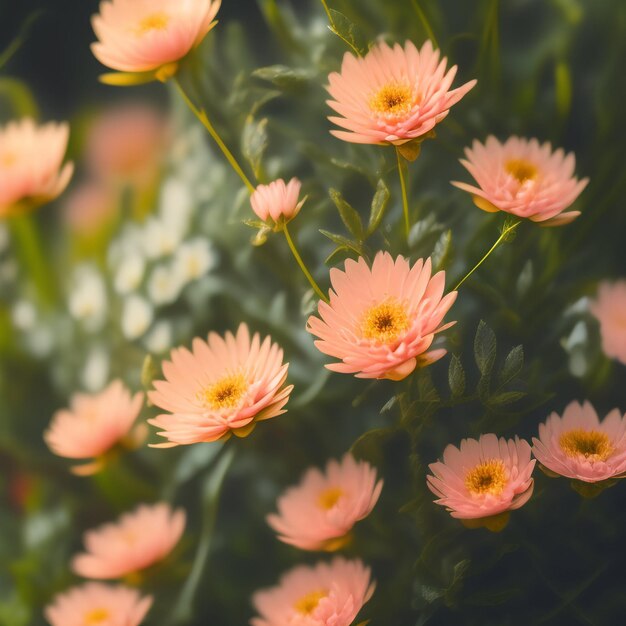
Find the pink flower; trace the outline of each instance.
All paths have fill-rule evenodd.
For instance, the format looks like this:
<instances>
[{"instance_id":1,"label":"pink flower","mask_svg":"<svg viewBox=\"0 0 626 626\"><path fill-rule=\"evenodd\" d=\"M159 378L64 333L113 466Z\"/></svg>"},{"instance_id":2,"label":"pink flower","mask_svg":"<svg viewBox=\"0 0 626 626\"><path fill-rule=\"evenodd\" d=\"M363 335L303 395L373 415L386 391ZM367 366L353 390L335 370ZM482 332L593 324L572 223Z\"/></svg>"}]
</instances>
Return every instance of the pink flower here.
<instances>
[{"instance_id":1,"label":"pink flower","mask_svg":"<svg viewBox=\"0 0 626 626\"><path fill-rule=\"evenodd\" d=\"M63 216L69 228L79 234L87 236L95 233L112 219L118 209L117 201L109 188L99 183L89 182L73 190L68 196L64 206Z\"/></svg>"},{"instance_id":2,"label":"pink flower","mask_svg":"<svg viewBox=\"0 0 626 626\"><path fill-rule=\"evenodd\" d=\"M149 398L156 406L171 412L147 421L164 430L158 433L170 441L156 446L165 447L226 439L232 434L241 437L247 436L259 421L275 417L283 413L293 386L284 386L287 376L288 364L283 364L283 350L267 336L262 342L257 332L251 339L247 324L241 323L235 336L228 331L224 338L211 331L207 342L198 338L194 339L191 352L183 347L171 351L171 361L163 362L163 372L166 380L154 381L155 390L149 392Z\"/></svg>"},{"instance_id":3,"label":"pink flower","mask_svg":"<svg viewBox=\"0 0 626 626\"><path fill-rule=\"evenodd\" d=\"M616 359L626 365L626 279L614 283L602 282L599 287L597 299L591 306L591 312L599 322L603 351L607 357Z\"/></svg>"},{"instance_id":4,"label":"pink flower","mask_svg":"<svg viewBox=\"0 0 626 626\"><path fill-rule=\"evenodd\" d=\"M170 128L165 116L154 107L136 102L117 105L109 108L97 117L89 130L86 143L86 159L88 167L95 176L106 181L121 182L130 182L143 186L150 184L156 176L166 150L170 135Z\"/></svg>"},{"instance_id":5,"label":"pink flower","mask_svg":"<svg viewBox=\"0 0 626 626\"><path fill-rule=\"evenodd\" d=\"M75 573L86 578L103 579L117 578L140 571L165 558L174 548L182 536L185 525L185 513L180 509L173 511L168 504L162 502L152 505L141 505L133 512L122 515L118 522L106 524L84 534L84 542L87 552L76 555L72 562L72 568Z\"/></svg>"},{"instance_id":6,"label":"pink flower","mask_svg":"<svg viewBox=\"0 0 626 626\"><path fill-rule=\"evenodd\" d=\"M55 199L66 187L73 173L73 163L62 164L69 137L69 127L67 123L49 123L38 127L32 119L27 118L18 122L14 121L4 127L0 127L0 218L20 213Z\"/></svg>"},{"instance_id":7,"label":"pink flower","mask_svg":"<svg viewBox=\"0 0 626 626\"><path fill-rule=\"evenodd\" d=\"M361 378L385 378L401 380L411 373L417 365L426 365L444 356L446 351L441 349L428 352L435 334L451 326L454 322L440 326L443 318L455 300L457 293L452 292L444 296L445 271L431 277L431 260L418 260L411 268L408 260L400 256L394 261L388 252L378 252L370 269L364 259L345 261L345 272L333 267L330 271L331 288L329 305L321 300L318 305L319 318L314 316L308 317L307 330L321 339L314 343L321 352L342 360L325 366L330 370L345 373L354 373Z\"/></svg>"},{"instance_id":8,"label":"pink flower","mask_svg":"<svg viewBox=\"0 0 626 626\"><path fill-rule=\"evenodd\" d=\"M383 144L388 143L399 145L423 136L429 132L448 115L450 107L456 104L477 82L473 80L456 89L449 91L457 70L455 65L446 72L447 58L440 59L439 50L434 50L431 41L426 41L419 51L412 42L407 41L403 49L398 43L392 48L383 41L374 47L362 58L358 58L349 53L345 53L340 73L330 73L328 91L333 99L326 102L342 117L330 116L329 121L347 130L331 130L332 135L349 142L371 144Z\"/></svg>"},{"instance_id":9,"label":"pink flower","mask_svg":"<svg viewBox=\"0 0 626 626\"><path fill-rule=\"evenodd\" d=\"M349 561L336 557L331 563L319 563L313 567L299 566L285 574L277 587L255 593L252 599L253 604L260 615L250 621L251 626L349 626L353 623L362 607L372 596L375 584L370 582L370 570L359 561Z\"/></svg>"},{"instance_id":10,"label":"pink flower","mask_svg":"<svg viewBox=\"0 0 626 626\"><path fill-rule=\"evenodd\" d=\"M512 136L502 145L495 137L489 136L484 145L475 140L471 149L465 148L466 159L460 161L477 182L478 187L459 182L451 182L457 187L473 195L474 202L480 209L490 212L502 211L539 223L543 226L556 226L569 223L580 215L579 211L562 212L572 204L588 183L588 179L579 180L574 176L575 158L572 152L566 155L561 148L552 153L551 143L539 144L537 139L529 140Z\"/></svg>"},{"instance_id":11,"label":"pink flower","mask_svg":"<svg viewBox=\"0 0 626 626\"><path fill-rule=\"evenodd\" d=\"M622 416L618 408L611 411L601 423L593 406L588 402L580 403L573 401L566 407L562 417L555 413L550 414L545 424L539 425L539 439L533 437L533 454L541 464L553 472L566 477L589 483L593 483L624 475L626 471L626 416Z\"/></svg>"},{"instance_id":12,"label":"pink flower","mask_svg":"<svg viewBox=\"0 0 626 626\"><path fill-rule=\"evenodd\" d=\"M286 185L284 179L279 179L274 181L268 185L258 185L255 190L250 199L253 211L263 221L273 220L274 224L280 226L280 222L287 222L294 218L298 213L305 200L298 202L301 185L300 181L294 177Z\"/></svg>"},{"instance_id":13,"label":"pink flower","mask_svg":"<svg viewBox=\"0 0 626 626\"><path fill-rule=\"evenodd\" d=\"M103 65L124 72L144 72L153 74L145 80L156 78L164 81L176 72L177 62L198 46L216 23L214 19L220 7L221 0L126 0L101 1L99 14L92 16L92 26L99 41L91 45L92 52Z\"/></svg>"},{"instance_id":14,"label":"pink flower","mask_svg":"<svg viewBox=\"0 0 626 626\"><path fill-rule=\"evenodd\" d=\"M350 454L346 454L340 463L334 460L328 461L325 475L316 468L310 468L304 475L299 485L288 489L279 499L277 505L279 513L268 515L267 520L271 527L279 533L279 540L305 550L335 550L345 545L348 533L356 522L368 516L379 498L384 481L378 481L375 469L365 462L357 462Z\"/></svg>"},{"instance_id":15,"label":"pink flower","mask_svg":"<svg viewBox=\"0 0 626 626\"><path fill-rule=\"evenodd\" d=\"M90 582L81 586L75 587L64 593L57 595L51 604L45 608L45 617L52 626L138 626L144 619L152 604L153 600L151 596L141 597L138 591L121 586L112 586L94 582Z\"/></svg>"},{"instance_id":16,"label":"pink flower","mask_svg":"<svg viewBox=\"0 0 626 626\"><path fill-rule=\"evenodd\" d=\"M78 459L93 458L97 459L96 463L73 467L73 472L81 474L92 473L100 468L99 458L110 450L117 443L133 446L137 443L130 431L143 406L143 393L139 392L133 396L120 380L115 380L102 391L95 394L76 393L71 397L69 409L61 409L54 414L49 427L44 434L44 438L49 448L56 454L67 458Z\"/></svg>"},{"instance_id":17,"label":"pink flower","mask_svg":"<svg viewBox=\"0 0 626 626\"><path fill-rule=\"evenodd\" d=\"M432 492L440 498L434 502L446 507L453 517L466 520L487 518L522 507L531 497L533 489L532 473L535 463L531 458L531 448L527 442L516 437L512 439L499 438L494 434L484 434L478 439L465 439L461 441L460 449L450 444L444 449L443 462L437 462L429 465L432 475L427 476L428 485Z\"/></svg>"}]
</instances>

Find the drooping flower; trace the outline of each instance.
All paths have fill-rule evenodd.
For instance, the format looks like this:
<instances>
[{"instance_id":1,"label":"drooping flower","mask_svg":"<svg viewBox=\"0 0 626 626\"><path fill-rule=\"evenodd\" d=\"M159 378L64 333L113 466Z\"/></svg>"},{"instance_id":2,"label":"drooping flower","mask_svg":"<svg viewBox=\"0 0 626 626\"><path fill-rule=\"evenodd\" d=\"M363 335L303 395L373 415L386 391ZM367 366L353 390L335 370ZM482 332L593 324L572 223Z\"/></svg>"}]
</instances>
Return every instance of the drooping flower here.
<instances>
[{"instance_id":1,"label":"drooping flower","mask_svg":"<svg viewBox=\"0 0 626 626\"><path fill-rule=\"evenodd\" d=\"M269 222L273 226L280 227L281 223L287 223L297 215L305 200L298 201L301 187L301 183L295 176L286 184L283 179L278 179L267 185L258 185L250 199L253 211L263 222Z\"/></svg>"},{"instance_id":2,"label":"drooping flower","mask_svg":"<svg viewBox=\"0 0 626 626\"><path fill-rule=\"evenodd\" d=\"M180 539L184 531L186 516L182 509L172 510L168 504L162 502L152 505L141 505L132 512L124 514L117 522L106 524L94 530L89 531L83 536L86 552L76 555L72 562L72 568L75 573L86 578L99 579L114 579L138 572L162 560L169 555Z\"/></svg>"},{"instance_id":3,"label":"drooping flower","mask_svg":"<svg viewBox=\"0 0 626 626\"><path fill-rule=\"evenodd\" d=\"M279 533L278 538L284 542L306 550L336 550L346 544L348 533L356 522L368 516L379 498L383 484L382 480L377 482L376 470L367 463L356 461L350 454L346 454L340 463L334 460L328 462L325 474L315 468L310 468L304 475L299 485L289 488L277 501L278 514L272 514L267 517L268 524Z\"/></svg>"},{"instance_id":4,"label":"drooping flower","mask_svg":"<svg viewBox=\"0 0 626 626\"><path fill-rule=\"evenodd\" d=\"M489 212L503 211L539 223L543 226L556 226L569 223L580 215L579 211L564 212L576 199L588 183L588 179L579 180L574 176L575 158L573 152L566 155L561 148L553 152L550 143L539 144L537 139L526 139L512 136L503 144L490 135L484 145L475 140L471 148L465 148L466 160L460 161L474 178L478 187L461 182L451 182L457 187L472 194L474 202L480 209Z\"/></svg>"},{"instance_id":5,"label":"drooping flower","mask_svg":"<svg viewBox=\"0 0 626 626\"><path fill-rule=\"evenodd\" d=\"M314 567L299 566L284 574L278 586L270 589L260 591L254 594L252 601L260 616L253 618L250 622L251 626L283 626L287 624L295 626L351 626L364 604L369 601L374 591L375 583L370 582L370 571L360 560L350 561L336 557L331 563L320 562Z\"/></svg>"},{"instance_id":6,"label":"drooping flower","mask_svg":"<svg viewBox=\"0 0 626 626\"><path fill-rule=\"evenodd\" d=\"M182 346L171 351L171 360L163 363L164 380L154 381L155 390L148 393L153 404L172 413L160 415L148 422L164 430L158 433L167 438L169 442L155 445L165 447L226 439L232 434L241 437L247 436L260 420L270 419L287 411L283 409L294 386L285 386L289 364L283 364L283 350L267 336L262 342L257 332L251 338L247 325L242 323L235 334L227 332L224 338L213 332L209 333L208 340L194 339L191 352Z\"/></svg>"},{"instance_id":7,"label":"drooping flower","mask_svg":"<svg viewBox=\"0 0 626 626\"><path fill-rule=\"evenodd\" d=\"M30 117L19 121L14 121L0 128L0 219L22 213L54 199L65 189L73 173L73 163L62 164L67 147L69 135L69 127L67 123L49 123L38 127Z\"/></svg>"},{"instance_id":8,"label":"drooping flower","mask_svg":"<svg viewBox=\"0 0 626 626\"><path fill-rule=\"evenodd\" d=\"M92 25L98 41L91 45L92 52L103 65L125 73L140 73L140 76L117 75L105 76L104 80L113 84L135 84L156 79L164 81L176 73L179 61L200 44L206 35L216 23L214 19L220 7L221 0L106 0L100 3L100 12L92 17Z\"/></svg>"},{"instance_id":9,"label":"drooping flower","mask_svg":"<svg viewBox=\"0 0 626 626\"><path fill-rule=\"evenodd\" d=\"M411 267L408 260L400 256L394 261L388 252L378 252L370 269L364 259L345 261L345 272L333 267L330 271L331 288L329 305L322 301L317 305L320 317L310 316L306 328L320 339L314 343L320 351L342 361L325 366L335 372L352 373L361 378L384 378L400 380L408 375L418 366L429 364L445 355L446 349L428 351L436 334L451 326L454 322L441 326L443 318L456 299L457 291L444 295L445 271L431 276L431 259L419 260Z\"/></svg>"},{"instance_id":10,"label":"drooping flower","mask_svg":"<svg viewBox=\"0 0 626 626\"><path fill-rule=\"evenodd\" d=\"M135 445L135 441L131 430L143 404L143 393L139 392L133 396L120 380L114 380L100 393L90 394L77 393L70 398L70 408L60 410L55 413L47 430L44 434L44 439L51 450L57 455L74 459L96 459L93 463L74 467L73 471L82 475L100 469L103 457L115 444Z\"/></svg>"},{"instance_id":11,"label":"drooping flower","mask_svg":"<svg viewBox=\"0 0 626 626\"><path fill-rule=\"evenodd\" d=\"M89 582L81 586L74 587L67 591L56 596L51 604L45 608L45 617L52 626L138 626L142 623L152 604L153 600L151 596L141 597L137 590L121 586L114 586L93 582Z\"/></svg>"},{"instance_id":12,"label":"drooping flower","mask_svg":"<svg viewBox=\"0 0 626 626\"><path fill-rule=\"evenodd\" d=\"M424 136L448 115L450 107L456 104L477 82L473 80L453 90L449 90L457 71L456 65L446 71L447 58L440 59L440 51L433 49L432 41L426 41L419 51L412 42L406 41L404 48L398 44L391 47L382 41L360 59L349 53L344 54L341 71L330 73L327 89L333 99L326 103L342 117L332 116L328 120L346 130L331 130L332 135L349 142L371 144L390 144L399 145Z\"/></svg>"},{"instance_id":13,"label":"drooping flower","mask_svg":"<svg viewBox=\"0 0 626 626\"><path fill-rule=\"evenodd\" d=\"M445 507L452 516L464 520L485 520L484 525L493 530L500 530L507 518L501 518L492 526L491 521L496 516L523 506L531 497L533 489L532 474L536 460L531 460L531 448L527 442L516 437L512 439L499 438L494 434L482 434L478 440L472 439L461 440L460 449L451 444L444 449L443 462L437 462L429 465L432 475L427 475L427 483L432 492L440 498L434 502Z\"/></svg>"},{"instance_id":14,"label":"drooping flower","mask_svg":"<svg viewBox=\"0 0 626 626\"><path fill-rule=\"evenodd\" d=\"M614 409L601 421L592 405L588 401L581 404L573 400L565 409L562 418L556 413L552 413L544 424L539 425L539 438L533 438L533 454L542 465L556 474L592 484L626 474L626 418L618 409Z\"/></svg>"},{"instance_id":15,"label":"drooping flower","mask_svg":"<svg viewBox=\"0 0 626 626\"><path fill-rule=\"evenodd\" d=\"M599 287L597 297L591 306L591 311L600 324L600 332L603 351L607 357L616 359L623 364L626 364L626 280L621 280L614 283L602 282Z\"/></svg>"}]
</instances>

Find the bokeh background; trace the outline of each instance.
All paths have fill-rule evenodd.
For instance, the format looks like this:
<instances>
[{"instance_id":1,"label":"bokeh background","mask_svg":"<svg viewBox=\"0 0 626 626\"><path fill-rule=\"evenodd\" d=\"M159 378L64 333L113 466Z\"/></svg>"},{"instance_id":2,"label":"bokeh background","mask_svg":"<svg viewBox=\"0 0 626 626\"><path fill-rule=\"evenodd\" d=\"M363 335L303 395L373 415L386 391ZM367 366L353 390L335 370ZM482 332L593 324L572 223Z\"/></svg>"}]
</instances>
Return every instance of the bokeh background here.
<instances>
[{"instance_id":1,"label":"bokeh background","mask_svg":"<svg viewBox=\"0 0 626 626\"><path fill-rule=\"evenodd\" d=\"M530 438L551 411L560 411L573 399L592 401L602 416L616 406L625 412L624 367L601 354L597 324L587 308L600 280L626 277L624 193L626 2L571 0L339 0L329 3L354 24L354 37L364 45L378 38L419 43L432 36L459 71L458 83L476 77L479 85L456 107L410 169L410 190L415 221L409 247L402 240L401 206L392 149L345 145L329 136L324 86L329 72L338 69L346 46L328 31L321 3L310 0L224 0L217 28L183 69L182 78L244 163L261 180L298 175L310 197L295 225L297 239L321 284L328 286L326 259L335 247L318 229L347 235L327 192L335 187L366 217L379 179L387 184L391 197L382 229L367 243L369 252L385 248L416 257L433 254L453 278L462 276L495 240L503 218L480 213L449 181L467 178L457 159L472 139L515 134L547 140L577 154L577 173L592 180L576 205L584 214L570 226L548 232L525 224L464 287L453 310L458 323L446 342L465 370L466 389L449 388L449 357L403 383L370 383L327 373L303 325L313 305L306 285L278 236L257 248L249 243L254 233L241 222L251 216L246 195L200 127L168 85L118 89L97 83L101 68L88 49L93 36L88 18L98 7L92 0L0 1L0 51L23 32L20 47L0 72L0 118L3 122L36 108L42 120L67 119L72 124L71 157L79 164L74 189L91 176L85 161L91 132L108 109L130 101L143 102L168 120L166 144L148 181L126 180L115 186L115 217L87 237L68 222L64 197L35 216L49 267L50 302L43 307L8 228L0 251L0 623L15 626L43 624L42 608L54 594L76 582L68 570L68 559L80 548L82 532L141 502L166 498L188 510L188 531L176 563L149 584L158 601L147 624L245 624L253 614L249 599L255 589L272 585L289 566L318 559L278 543L264 521L279 493L307 467L350 450L377 465L386 482L382 499L347 551L371 565L379 587L365 614L373 625L619 625L626 614L626 499L620 483L593 498L583 498L563 479L548 479L537 470L535 494L501 534L466 529L433 504L425 485L426 464L437 460L446 444L484 432ZM258 428L248 440L235 441L235 458L217 499L211 463L219 448L210 444L172 451L141 449L90 480L69 475L67 463L48 452L41 435L53 414L75 390L95 390L115 376L140 389L145 355L151 352L155 369L170 347L212 330L234 329L242 320L281 343L291 363L290 377L296 388L286 415ZM181 287L173 301L159 300L150 289L150 273L175 255L175 247L197 240L206 244L210 260L202 276ZM145 263L141 279L123 294L114 283L123 260L138 250ZM124 327L124 308L133 294L149 304L152 318L137 332ZM497 359L487 381L477 370L473 350L480 319L479 342L497 343ZM155 252L168 214L181 228L173 249ZM524 355L511 381L503 371L505 357L520 344ZM101 301L101 320L94 322L75 301ZM339 252L328 264L339 264L346 254ZM202 575L189 576L194 561Z\"/></svg>"}]
</instances>

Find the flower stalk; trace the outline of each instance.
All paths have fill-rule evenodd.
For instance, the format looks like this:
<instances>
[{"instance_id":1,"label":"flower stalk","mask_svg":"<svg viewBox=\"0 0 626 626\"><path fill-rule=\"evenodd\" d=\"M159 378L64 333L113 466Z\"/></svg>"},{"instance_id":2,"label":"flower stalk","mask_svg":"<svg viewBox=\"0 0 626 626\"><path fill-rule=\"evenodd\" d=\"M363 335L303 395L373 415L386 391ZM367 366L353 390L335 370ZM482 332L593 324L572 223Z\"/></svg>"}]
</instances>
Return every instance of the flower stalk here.
<instances>
[{"instance_id":1,"label":"flower stalk","mask_svg":"<svg viewBox=\"0 0 626 626\"><path fill-rule=\"evenodd\" d=\"M408 201L406 180L404 173L403 164L400 151L396 145L395 152L396 150L397 165L399 176L402 198L403 210L405 226L405 232L408 241L410 230L410 225Z\"/></svg>"}]
</instances>

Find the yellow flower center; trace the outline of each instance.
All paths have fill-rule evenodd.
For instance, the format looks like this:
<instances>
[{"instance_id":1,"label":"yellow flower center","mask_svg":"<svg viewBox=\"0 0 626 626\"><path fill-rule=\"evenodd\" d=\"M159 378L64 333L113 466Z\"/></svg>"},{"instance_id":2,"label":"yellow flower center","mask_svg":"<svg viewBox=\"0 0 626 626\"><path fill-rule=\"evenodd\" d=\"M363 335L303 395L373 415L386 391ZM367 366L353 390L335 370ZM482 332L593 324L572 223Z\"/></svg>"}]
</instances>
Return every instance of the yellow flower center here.
<instances>
[{"instance_id":1,"label":"yellow flower center","mask_svg":"<svg viewBox=\"0 0 626 626\"><path fill-rule=\"evenodd\" d=\"M318 503L319 507L325 510L329 510L333 508L344 494L344 492L338 487L331 487L321 492L318 498Z\"/></svg>"},{"instance_id":2,"label":"yellow flower center","mask_svg":"<svg viewBox=\"0 0 626 626\"><path fill-rule=\"evenodd\" d=\"M475 495L480 495L488 493L492 495L500 495L508 482L506 468L502 459L491 459L476 466L468 472L465 478L465 485L469 492Z\"/></svg>"},{"instance_id":3,"label":"yellow flower center","mask_svg":"<svg viewBox=\"0 0 626 626\"><path fill-rule=\"evenodd\" d=\"M170 19L169 15L163 12L157 12L143 18L139 23L134 32L139 36L144 35L152 31L165 30L167 27Z\"/></svg>"},{"instance_id":4,"label":"yellow flower center","mask_svg":"<svg viewBox=\"0 0 626 626\"><path fill-rule=\"evenodd\" d=\"M408 329L410 325L410 321L405 308L402 304L393 299L389 300L371 307L364 315L361 327L363 337L367 339L374 340L384 344L391 344L400 334Z\"/></svg>"},{"instance_id":5,"label":"yellow flower center","mask_svg":"<svg viewBox=\"0 0 626 626\"><path fill-rule=\"evenodd\" d=\"M391 83L382 87L370 100L370 106L373 111L386 115L399 116L409 113L413 104L412 92L408 84L395 83Z\"/></svg>"},{"instance_id":6,"label":"yellow flower center","mask_svg":"<svg viewBox=\"0 0 626 626\"><path fill-rule=\"evenodd\" d=\"M215 410L227 408L233 408L237 406L248 389L248 384L246 378L243 373L237 373L228 375L200 391L198 395L200 400L208 407Z\"/></svg>"},{"instance_id":7,"label":"yellow flower center","mask_svg":"<svg viewBox=\"0 0 626 626\"><path fill-rule=\"evenodd\" d=\"M595 430L588 431L578 428L562 433L559 439L559 444L561 448L566 455L571 457L584 456L587 460L594 461L604 461L610 456L613 451L613 447L607 434L603 432Z\"/></svg>"},{"instance_id":8,"label":"yellow flower center","mask_svg":"<svg viewBox=\"0 0 626 626\"><path fill-rule=\"evenodd\" d=\"M511 159L505 165L505 170L521 184L529 180L534 180L538 174L538 169L534 164L526 160L520 159Z\"/></svg>"},{"instance_id":9,"label":"yellow flower center","mask_svg":"<svg viewBox=\"0 0 626 626\"><path fill-rule=\"evenodd\" d=\"M300 613L304 615L311 615L317 606L320 600L328 595L328 591L323 589L311 592L300 598L294 605L295 609Z\"/></svg>"},{"instance_id":10,"label":"yellow flower center","mask_svg":"<svg viewBox=\"0 0 626 626\"><path fill-rule=\"evenodd\" d=\"M108 619L111 616L110 611L104 608L97 608L90 611L85 615L84 622L84 626L90 626L101 623Z\"/></svg>"}]
</instances>

